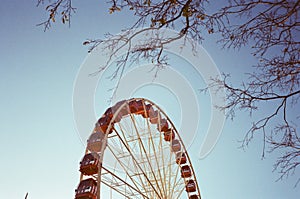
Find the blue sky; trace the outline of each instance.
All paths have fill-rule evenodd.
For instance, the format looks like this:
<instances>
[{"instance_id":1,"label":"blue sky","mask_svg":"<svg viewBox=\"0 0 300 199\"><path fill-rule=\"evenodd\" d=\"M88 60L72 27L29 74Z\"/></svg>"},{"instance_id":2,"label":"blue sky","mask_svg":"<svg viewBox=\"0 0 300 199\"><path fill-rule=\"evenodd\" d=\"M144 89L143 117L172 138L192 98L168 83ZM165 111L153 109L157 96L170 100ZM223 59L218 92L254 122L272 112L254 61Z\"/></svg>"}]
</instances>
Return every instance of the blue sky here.
<instances>
[{"instance_id":1,"label":"blue sky","mask_svg":"<svg viewBox=\"0 0 300 199\"><path fill-rule=\"evenodd\" d=\"M123 12L109 16L107 6L100 1L93 0L86 2L74 1L74 6L78 7L77 12L72 19L71 27L61 25L57 22L48 32L43 32L43 27L35 26L47 17L42 7L37 9L35 0L2 0L1 4L0 31L0 90L1 94L0 103L0 151L1 159L0 173L1 185L0 198L8 198L15 199L24 198L26 192L30 192L28 199L74 198L74 190L79 182L79 162L84 153L85 147L78 134L73 118L72 101L73 85L80 67L87 54L87 48L81 45L84 40L90 38L100 38L107 32L117 33L133 20ZM300 191L299 187L293 188L298 174L282 181L275 182L279 175L271 170L276 154L267 155L266 159L261 160L262 147L261 136L257 136L245 151L238 149L239 145L238 140L242 139L244 134L250 126L251 118L241 112L235 121L226 121L221 137L212 152L205 159L198 159L197 149L200 145L203 135L199 135L191 148L190 152L203 198L210 199L226 198L235 199L243 198L274 199L284 198L295 199L299 197ZM246 50L236 51L221 50L214 44L214 38L209 38L202 44L222 72L231 73L237 83L244 78L242 74L250 69L246 63L251 63L255 61ZM98 92L96 99L100 105L96 112L100 114L105 110L106 104L105 99ZM155 96L147 95L140 90L137 95L148 97ZM167 109L169 105L159 104ZM203 116L211 114L203 112ZM209 124L203 124L204 128Z\"/></svg>"}]
</instances>

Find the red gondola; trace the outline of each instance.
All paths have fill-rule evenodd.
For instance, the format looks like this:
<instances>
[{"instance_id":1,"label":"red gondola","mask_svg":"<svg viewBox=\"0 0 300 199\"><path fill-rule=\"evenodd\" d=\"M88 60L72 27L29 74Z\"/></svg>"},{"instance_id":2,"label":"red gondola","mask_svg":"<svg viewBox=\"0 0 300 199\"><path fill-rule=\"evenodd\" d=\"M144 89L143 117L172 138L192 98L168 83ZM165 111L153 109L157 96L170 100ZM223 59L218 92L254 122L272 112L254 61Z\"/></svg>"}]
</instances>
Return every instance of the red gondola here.
<instances>
[{"instance_id":1,"label":"red gondola","mask_svg":"<svg viewBox=\"0 0 300 199\"><path fill-rule=\"evenodd\" d=\"M189 196L189 199L199 199L199 196L197 195L193 195Z\"/></svg>"},{"instance_id":2,"label":"red gondola","mask_svg":"<svg viewBox=\"0 0 300 199\"><path fill-rule=\"evenodd\" d=\"M130 101L129 104L129 109L131 113L136 114L142 114L144 112L144 108L143 101L141 100L133 100L135 101Z\"/></svg>"},{"instance_id":3,"label":"red gondola","mask_svg":"<svg viewBox=\"0 0 300 199\"><path fill-rule=\"evenodd\" d=\"M168 123L166 119L161 119L159 123L157 124L157 128L160 132L164 132L168 131L169 127L168 128Z\"/></svg>"},{"instance_id":4,"label":"red gondola","mask_svg":"<svg viewBox=\"0 0 300 199\"><path fill-rule=\"evenodd\" d=\"M113 116L113 112L111 107L110 107L105 111L104 115L106 115L109 119L110 120L111 120Z\"/></svg>"},{"instance_id":5,"label":"red gondola","mask_svg":"<svg viewBox=\"0 0 300 199\"><path fill-rule=\"evenodd\" d=\"M115 122L119 122L123 116L125 116L129 114L130 113L130 109L126 100L123 100L123 101L116 103L112 108L113 112L117 112L120 107L123 106L119 111L119 112L115 120Z\"/></svg>"},{"instance_id":6,"label":"red gondola","mask_svg":"<svg viewBox=\"0 0 300 199\"><path fill-rule=\"evenodd\" d=\"M92 133L88 140L87 141L87 148L92 152L100 152L102 148L103 144L105 144L104 148L105 146L106 148L106 143L105 134L101 132L95 132L97 133Z\"/></svg>"},{"instance_id":7,"label":"red gondola","mask_svg":"<svg viewBox=\"0 0 300 199\"><path fill-rule=\"evenodd\" d=\"M175 134L173 130L169 129L167 130L169 131L164 132L164 139L165 141L169 141L174 140L175 136Z\"/></svg>"},{"instance_id":8,"label":"red gondola","mask_svg":"<svg viewBox=\"0 0 300 199\"><path fill-rule=\"evenodd\" d=\"M186 165L185 165L181 167L181 177L183 178L187 178L192 176L192 172L190 166Z\"/></svg>"},{"instance_id":9,"label":"red gondola","mask_svg":"<svg viewBox=\"0 0 300 199\"><path fill-rule=\"evenodd\" d=\"M80 163L80 172L85 175L90 175L97 174L99 170L99 166L100 162L99 161L99 157L97 153L90 153L85 155Z\"/></svg>"},{"instance_id":10,"label":"red gondola","mask_svg":"<svg viewBox=\"0 0 300 199\"><path fill-rule=\"evenodd\" d=\"M188 192L192 192L196 191L196 184L194 180L188 180L186 186L186 191Z\"/></svg>"},{"instance_id":11,"label":"red gondola","mask_svg":"<svg viewBox=\"0 0 300 199\"><path fill-rule=\"evenodd\" d=\"M113 106L112 107L112 111L115 112L124 104L127 103L127 100L123 100L118 102Z\"/></svg>"},{"instance_id":12,"label":"red gondola","mask_svg":"<svg viewBox=\"0 0 300 199\"><path fill-rule=\"evenodd\" d=\"M171 143L171 148L173 152L177 152L181 150L181 145L179 141L180 140L174 139L176 140L172 140Z\"/></svg>"},{"instance_id":13,"label":"red gondola","mask_svg":"<svg viewBox=\"0 0 300 199\"><path fill-rule=\"evenodd\" d=\"M161 119L161 116L158 110L153 111L155 110L153 109L149 111L149 116L151 125L152 124L157 124L159 120L160 117Z\"/></svg>"},{"instance_id":14,"label":"red gondola","mask_svg":"<svg viewBox=\"0 0 300 199\"><path fill-rule=\"evenodd\" d=\"M96 125L96 131L97 131L101 132L106 133L107 130L109 126L109 124L111 120L112 119L108 118L110 117L104 114L98 121L98 123ZM113 124L112 124L110 129L108 133L111 133L113 130Z\"/></svg>"},{"instance_id":15,"label":"red gondola","mask_svg":"<svg viewBox=\"0 0 300 199\"><path fill-rule=\"evenodd\" d=\"M79 183L78 188L74 191L76 192L75 199L96 199L97 197L97 184L95 180L91 178L85 180L83 180Z\"/></svg>"},{"instance_id":16,"label":"red gondola","mask_svg":"<svg viewBox=\"0 0 300 199\"><path fill-rule=\"evenodd\" d=\"M120 122L120 121L122 118L124 116L128 114L129 114L130 110L129 112L129 106L128 108L127 101L125 100L121 100L123 101L118 102L113 106L109 109L107 109L108 113L110 117L110 119L115 115L119 108L125 104L126 104L119 112L117 116L115 117L114 122Z\"/></svg>"},{"instance_id":17,"label":"red gondola","mask_svg":"<svg viewBox=\"0 0 300 199\"><path fill-rule=\"evenodd\" d=\"M150 112L153 112L154 111L152 105L150 104L146 104L145 106L145 110L140 114L145 118L148 118L150 114Z\"/></svg>"},{"instance_id":18,"label":"red gondola","mask_svg":"<svg viewBox=\"0 0 300 199\"><path fill-rule=\"evenodd\" d=\"M177 153L176 154L176 163L179 164L184 164L188 161L187 160L186 156L184 152L179 152Z\"/></svg>"}]
</instances>

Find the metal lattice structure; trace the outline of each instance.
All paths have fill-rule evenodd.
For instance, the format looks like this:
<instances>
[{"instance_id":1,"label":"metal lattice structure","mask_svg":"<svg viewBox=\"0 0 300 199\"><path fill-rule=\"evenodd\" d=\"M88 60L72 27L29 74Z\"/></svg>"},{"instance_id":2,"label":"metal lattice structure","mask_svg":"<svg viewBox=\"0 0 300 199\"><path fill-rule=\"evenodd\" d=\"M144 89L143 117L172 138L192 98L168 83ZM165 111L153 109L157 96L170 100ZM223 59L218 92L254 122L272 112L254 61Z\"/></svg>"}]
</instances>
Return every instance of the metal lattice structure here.
<instances>
[{"instance_id":1,"label":"metal lattice structure","mask_svg":"<svg viewBox=\"0 0 300 199\"><path fill-rule=\"evenodd\" d=\"M112 198L123 198L170 199L181 199L185 198L194 199L201 199L200 192L193 166L183 142L180 136L172 122L169 118L159 107L149 100L141 98L132 98L134 99L120 101L113 106L108 108L96 124L94 129L88 140L85 155L80 164L80 172L81 170L80 183L76 191L75 199L100 199L103 190L109 190Z\"/></svg>"}]
</instances>

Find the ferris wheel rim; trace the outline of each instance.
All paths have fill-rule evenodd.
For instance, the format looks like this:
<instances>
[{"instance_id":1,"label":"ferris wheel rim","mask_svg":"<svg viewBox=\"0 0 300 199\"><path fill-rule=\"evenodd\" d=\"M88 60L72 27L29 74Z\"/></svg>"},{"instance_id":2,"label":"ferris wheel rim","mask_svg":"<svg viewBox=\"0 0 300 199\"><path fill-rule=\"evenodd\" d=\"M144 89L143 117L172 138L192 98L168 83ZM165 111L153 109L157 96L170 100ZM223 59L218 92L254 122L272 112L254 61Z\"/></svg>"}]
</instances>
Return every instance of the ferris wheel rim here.
<instances>
[{"instance_id":1,"label":"ferris wheel rim","mask_svg":"<svg viewBox=\"0 0 300 199\"><path fill-rule=\"evenodd\" d=\"M114 113L112 118L105 133L105 139L108 139L111 129L114 129L114 124L119 122L115 122L115 121L119 114L121 110L131 102L140 100L143 102L144 110L145 112L145 102L150 105L155 107L164 117L171 126L175 133L176 137L180 144L183 149L184 150L181 150L185 155L187 159L188 164L185 164L190 167L193 174L192 180L193 179L196 185L196 191L192 193L197 195L196 196L201 199L200 191L197 179L194 170L191 159L190 158L188 152L180 135L171 119L168 116L157 104L153 102L148 99L142 98L133 98L126 100L122 100L116 103L122 103ZM103 167L102 162L101 163L101 167L99 170L99 174L97 180L98 186L100 190L100 184L104 182L101 181L101 171ZM102 155L101 153L102 158L101 161L103 161L104 152L104 148L105 146L103 144L101 151ZM89 150L87 147L86 150L85 154L87 154ZM178 164L178 169L180 169L182 165ZM118 132L114 130L117 135L119 133ZM187 193L188 197L191 196L189 195L191 194ZM99 194L97 198L101 198ZM129 115L134 114L129 112ZM146 196L144 196L144 198L149 198ZM182 180L185 181L184 177ZM145 121L147 117L146 115L145 119ZM81 174L81 178L82 180L82 176ZM95 131L94 129L93 134Z\"/></svg>"}]
</instances>

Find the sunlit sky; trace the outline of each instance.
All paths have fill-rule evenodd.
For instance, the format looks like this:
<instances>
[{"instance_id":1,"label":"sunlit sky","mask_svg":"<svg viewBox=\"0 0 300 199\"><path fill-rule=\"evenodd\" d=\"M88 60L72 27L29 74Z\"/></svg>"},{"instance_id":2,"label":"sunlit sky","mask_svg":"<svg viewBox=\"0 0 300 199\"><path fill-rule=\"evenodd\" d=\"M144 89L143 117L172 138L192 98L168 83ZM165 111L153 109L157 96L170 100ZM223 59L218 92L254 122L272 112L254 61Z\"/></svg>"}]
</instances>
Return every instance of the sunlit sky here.
<instances>
[{"instance_id":1,"label":"sunlit sky","mask_svg":"<svg viewBox=\"0 0 300 199\"><path fill-rule=\"evenodd\" d=\"M0 104L0 155L1 159L0 172L0 198L18 199L23 198L28 191L28 199L60 199L73 198L75 189L79 182L79 163L84 153L85 148L74 121L74 113L72 107L73 86L79 70L87 55L87 48L81 43L90 38L102 38L106 32L116 33L131 24L133 20L125 11L112 15L108 15L108 7L101 1L92 0L88 1L74 1L74 6L78 8L71 22L71 27L57 23L49 30L44 32L43 27L35 26L48 16L42 7L36 8L36 0L2 0L0 7L0 89L1 93ZM240 144L238 141L243 139L244 134L250 127L252 119L242 111L234 121L226 120L221 136L213 150L203 159L199 158L199 149L204 135L202 134L208 126L206 120L210 115L205 103L209 101L209 96L198 93L197 86L199 82L199 89L205 87L200 77L189 82L194 86L199 105L200 117L204 118L199 124L199 132L189 151L200 187L202 198L207 199L246 199L250 198L265 199L299 198L300 192L299 186L294 188L299 172L287 179L276 182L279 174L272 171L277 153L267 154L265 159L261 160L262 146L261 135L257 135L246 150L239 149ZM230 50L222 50L216 45L214 36L203 42L203 47L209 54L221 72L231 73L232 83L237 83L247 77L243 74L252 69L248 66L256 61L247 50L236 51ZM181 112L171 105L177 106L176 96L166 88L158 85L147 85L134 92L133 96L145 97L158 103L175 123L180 123L180 119L175 114ZM98 84L95 99L95 112L99 116L108 105L107 101L109 94L101 94L107 90ZM185 71L184 76L188 76L190 71ZM171 100L162 100L169 96ZM92 124L96 121L87 121ZM179 72L183 69L177 68Z\"/></svg>"}]
</instances>

